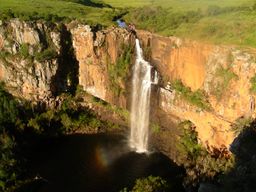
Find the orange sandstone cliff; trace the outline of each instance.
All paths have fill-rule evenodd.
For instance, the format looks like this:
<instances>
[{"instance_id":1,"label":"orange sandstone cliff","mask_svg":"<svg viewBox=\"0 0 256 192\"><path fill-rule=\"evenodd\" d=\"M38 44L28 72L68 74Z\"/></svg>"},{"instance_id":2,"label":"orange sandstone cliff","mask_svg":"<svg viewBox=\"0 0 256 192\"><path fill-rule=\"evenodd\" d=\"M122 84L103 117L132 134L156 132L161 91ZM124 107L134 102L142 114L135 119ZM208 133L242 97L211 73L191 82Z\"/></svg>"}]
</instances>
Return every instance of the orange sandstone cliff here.
<instances>
[{"instance_id":1,"label":"orange sandstone cliff","mask_svg":"<svg viewBox=\"0 0 256 192\"><path fill-rule=\"evenodd\" d=\"M113 28L98 31L87 25L78 24L74 22L66 25L50 24L39 22L25 22L15 19L8 22L1 22L0 31L0 78L12 94L31 101L42 101L48 103L62 93L73 89L72 87L79 86L88 93L112 104L129 109L131 71L135 55L134 48L135 36L123 29ZM200 141L206 146L219 148L223 146L228 148L235 136L231 128L239 118L255 118L255 95L250 91L251 85L250 81L256 72L255 53L253 49L240 48L233 46L222 46L212 45L171 37L163 37L143 31L138 31L137 35L143 46L145 55L160 74L161 80L156 92L152 97L155 102L153 111L162 111L158 115L166 116L164 124L159 116L159 123L165 127L165 131L171 132L171 122L178 123L184 120L189 120L195 125ZM175 80L180 80L184 86L190 88L192 92L202 91L210 108L206 109L195 105L187 100L171 86Z\"/></svg>"}]
</instances>

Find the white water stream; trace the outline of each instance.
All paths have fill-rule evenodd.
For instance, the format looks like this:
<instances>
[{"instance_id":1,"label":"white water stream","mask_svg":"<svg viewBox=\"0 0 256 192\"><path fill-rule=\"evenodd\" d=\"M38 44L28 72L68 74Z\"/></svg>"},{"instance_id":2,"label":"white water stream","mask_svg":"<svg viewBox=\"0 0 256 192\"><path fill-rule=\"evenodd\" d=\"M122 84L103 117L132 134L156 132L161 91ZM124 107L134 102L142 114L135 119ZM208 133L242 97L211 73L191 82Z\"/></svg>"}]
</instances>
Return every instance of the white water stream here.
<instances>
[{"instance_id":1,"label":"white water stream","mask_svg":"<svg viewBox=\"0 0 256 192\"><path fill-rule=\"evenodd\" d=\"M152 69L152 66L148 62L144 60L142 50L139 43L139 39L136 39L136 60L133 71L132 84L132 94L131 117L131 129L130 142L130 146L140 153L147 152L148 150L149 117L150 109L151 85L158 83L158 76L156 71Z\"/></svg>"}]
</instances>

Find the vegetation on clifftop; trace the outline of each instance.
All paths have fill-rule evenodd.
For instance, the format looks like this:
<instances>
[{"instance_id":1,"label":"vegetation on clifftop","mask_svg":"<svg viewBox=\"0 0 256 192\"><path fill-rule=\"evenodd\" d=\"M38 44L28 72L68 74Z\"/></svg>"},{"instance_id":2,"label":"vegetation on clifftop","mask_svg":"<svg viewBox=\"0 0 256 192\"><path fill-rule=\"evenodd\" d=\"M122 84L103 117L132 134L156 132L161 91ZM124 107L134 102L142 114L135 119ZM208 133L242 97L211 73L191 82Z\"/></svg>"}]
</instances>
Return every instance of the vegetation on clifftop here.
<instances>
[{"instance_id":1,"label":"vegetation on clifftop","mask_svg":"<svg viewBox=\"0 0 256 192\"><path fill-rule=\"evenodd\" d=\"M218 0L214 1L208 0L194 0L188 1L162 0L158 1L154 0L140 0L136 1L112 0L47 0L43 1L37 0L0 0L0 18L5 19L17 17L27 20L35 20L42 19L53 22L66 21L77 19L85 23L93 25L99 24L102 26L110 26L115 24L115 19L122 17L128 22L134 23L138 29L143 29L163 35L168 36L172 35L176 36L221 44L233 44L256 47L256 37L255 33L256 29L256 4L254 0Z\"/></svg>"}]
</instances>

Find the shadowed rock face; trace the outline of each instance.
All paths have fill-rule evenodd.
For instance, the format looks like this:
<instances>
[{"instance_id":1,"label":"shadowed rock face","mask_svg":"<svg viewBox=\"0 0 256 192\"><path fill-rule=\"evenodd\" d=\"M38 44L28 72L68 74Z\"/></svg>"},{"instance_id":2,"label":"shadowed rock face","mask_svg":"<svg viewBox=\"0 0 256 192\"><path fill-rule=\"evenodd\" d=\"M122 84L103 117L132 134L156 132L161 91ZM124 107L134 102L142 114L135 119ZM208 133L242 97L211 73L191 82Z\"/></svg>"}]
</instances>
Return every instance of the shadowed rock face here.
<instances>
[{"instance_id":1,"label":"shadowed rock face","mask_svg":"<svg viewBox=\"0 0 256 192\"><path fill-rule=\"evenodd\" d=\"M158 71L162 79L159 87L154 88L152 99L151 118L158 122L163 128L161 133L166 132L164 136L152 134L156 141L161 141L159 148L168 153L167 137L174 129L173 123L176 124L182 120L190 120L195 124L200 140L203 144L219 148L223 145L228 148L235 137L230 129L235 120L241 117L255 117L254 101L256 96L250 92L251 84L250 80L256 73L255 50L238 48L233 46L217 46L171 37L163 37L139 30L137 34L143 46L145 56ZM129 109L131 85L131 71L134 61L134 55L129 65L125 80L119 77L118 71L113 78L112 70L124 53L124 47L129 46L134 50L135 36L123 29L113 28L97 31L93 30L90 26L77 24L73 22L67 25L47 24L43 22L23 22L15 19L8 22L3 22L0 27L0 80L4 81L10 92L15 95L32 101L43 101L56 100L56 96L64 92L72 90L79 84L85 91L110 103ZM168 85L168 83L178 79L193 91L202 90L210 106L208 111L191 104ZM54 55L47 55L40 59L37 55L48 49L53 50ZM113 79L122 91L117 95L113 90Z\"/></svg>"}]
</instances>

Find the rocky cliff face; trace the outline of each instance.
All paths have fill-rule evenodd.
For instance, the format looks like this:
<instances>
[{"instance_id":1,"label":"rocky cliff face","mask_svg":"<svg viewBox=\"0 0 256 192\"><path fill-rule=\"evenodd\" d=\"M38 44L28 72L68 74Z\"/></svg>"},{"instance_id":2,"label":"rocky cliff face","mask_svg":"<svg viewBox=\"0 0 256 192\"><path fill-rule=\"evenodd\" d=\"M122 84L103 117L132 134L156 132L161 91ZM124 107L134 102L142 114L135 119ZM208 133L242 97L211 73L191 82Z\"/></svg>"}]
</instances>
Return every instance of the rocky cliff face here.
<instances>
[{"instance_id":1,"label":"rocky cliff face","mask_svg":"<svg viewBox=\"0 0 256 192\"><path fill-rule=\"evenodd\" d=\"M132 65L133 55L133 50L135 39L134 35L122 29L114 28L96 32L93 32L89 26L79 25L71 30L76 57L79 62L79 83L85 91L101 99L116 105L126 108L127 104L126 99L129 95L129 81L128 81L130 73L129 72ZM127 47L131 49L127 53ZM128 64L125 60L126 59L130 61Z\"/></svg>"},{"instance_id":2,"label":"rocky cliff face","mask_svg":"<svg viewBox=\"0 0 256 192\"><path fill-rule=\"evenodd\" d=\"M1 53L0 64L0 80L4 82L11 92L15 95L30 100L42 100L48 97L51 97L53 90L53 79L58 69L59 65L57 57L61 53L60 36L61 36L60 32L53 29L57 26L48 26L44 23L21 22L21 21L15 19L9 22L1 22L0 31L0 49ZM45 59L40 57L40 53L44 52L52 43L52 51L53 57Z\"/></svg>"},{"instance_id":3,"label":"rocky cliff face","mask_svg":"<svg viewBox=\"0 0 256 192\"><path fill-rule=\"evenodd\" d=\"M143 31L139 31L138 36L143 41L144 47L149 47L151 51L151 63L153 63L162 76L162 84L159 93L159 107L165 112L181 119L186 119L192 121L196 126L200 140L206 145L220 148L223 145L228 147L232 142L234 138L234 134L230 127L234 125L239 118L244 118L255 117L255 96L250 90L252 85L250 81L254 76L256 71L255 54L255 50L240 48L233 46L217 46L200 43L193 41L179 39L174 37L166 38ZM195 105L178 93L178 91L172 88L171 83L176 80L180 80L185 87L189 87L193 92L200 91L204 93L209 109L203 109Z\"/></svg>"},{"instance_id":4,"label":"rocky cliff face","mask_svg":"<svg viewBox=\"0 0 256 192\"><path fill-rule=\"evenodd\" d=\"M15 19L8 22L0 22L0 78L14 95L30 100L35 101L54 99L60 94L67 91L74 91L78 85L87 92L112 104L128 108L129 98L131 69L134 58L134 50L135 36L123 29L113 28L98 31L88 26L73 22L67 25L48 24L44 22L23 22ZM215 46L172 37L168 38L159 36L143 31L138 31L138 36L143 45L145 54L159 72L162 80L158 88L158 94L154 95L154 111L159 113L152 113L165 128L167 132L172 132L171 122L177 123L183 120L189 120L195 124L201 142L205 145L219 148L223 146L228 147L235 137L231 127L239 118L255 117L255 95L250 92L251 80L254 76L256 71L255 56L254 50L229 46ZM183 86L190 89L191 93L201 92L192 98L203 97L208 107L206 108L196 105L186 96L182 95L182 91L175 89L172 83L180 79ZM162 136L162 141L170 139Z\"/></svg>"}]
</instances>

